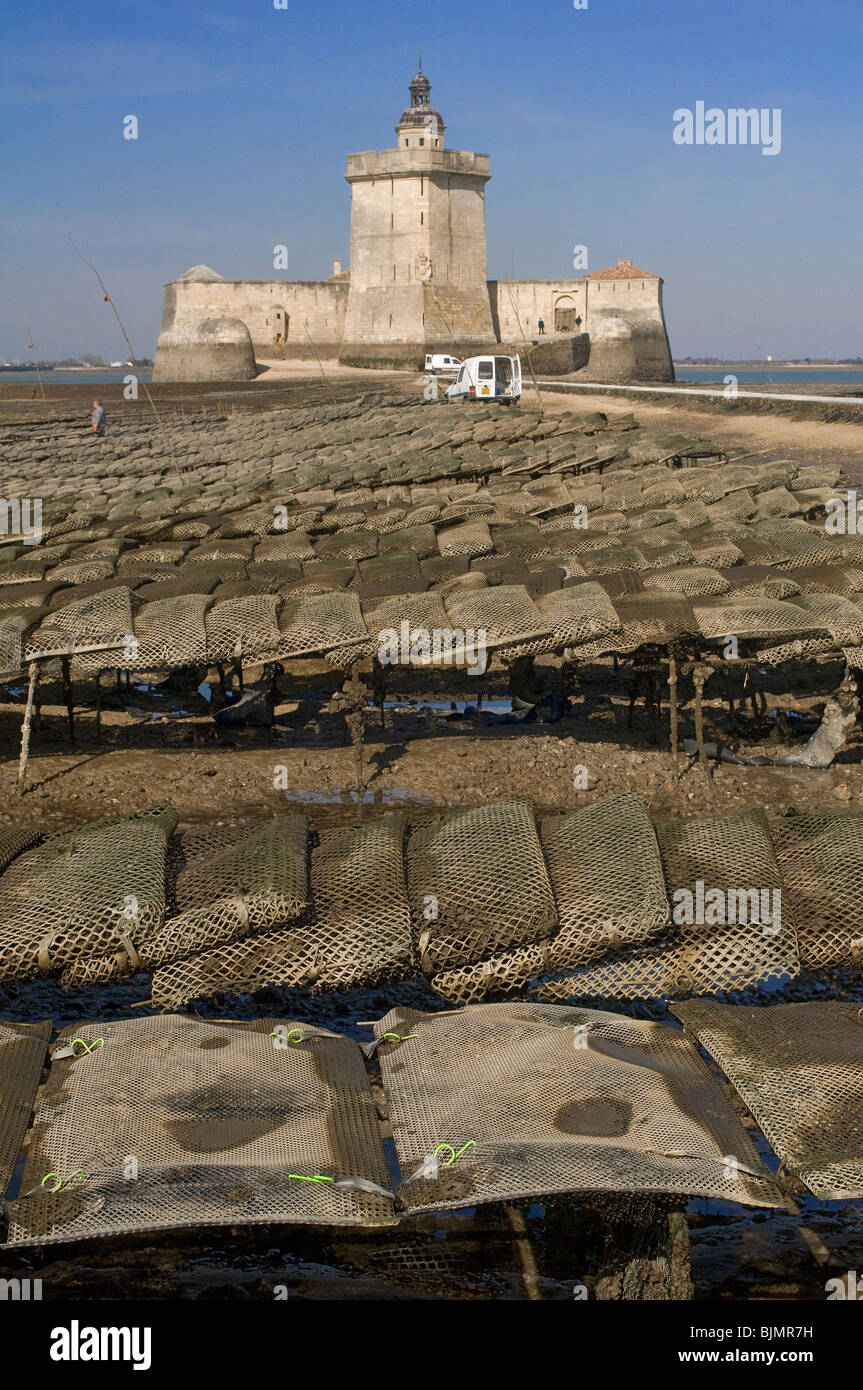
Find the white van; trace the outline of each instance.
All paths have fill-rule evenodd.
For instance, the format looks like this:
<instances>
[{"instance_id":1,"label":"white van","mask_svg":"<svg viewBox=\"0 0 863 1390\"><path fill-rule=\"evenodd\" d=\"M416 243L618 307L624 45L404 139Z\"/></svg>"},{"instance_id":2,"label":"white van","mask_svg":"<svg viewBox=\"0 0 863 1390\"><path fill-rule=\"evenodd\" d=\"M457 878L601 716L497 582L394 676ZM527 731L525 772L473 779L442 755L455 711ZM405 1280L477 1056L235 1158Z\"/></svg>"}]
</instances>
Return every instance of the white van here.
<instances>
[{"instance_id":1,"label":"white van","mask_svg":"<svg viewBox=\"0 0 863 1390\"><path fill-rule=\"evenodd\" d=\"M462 365L456 381L446 389L445 396L446 401L462 400L466 401L485 398L498 400L504 403L511 403L520 399L522 382L520 357L478 356L466 360Z\"/></svg>"},{"instance_id":2,"label":"white van","mask_svg":"<svg viewBox=\"0 0 863 1390\"><path fill-rule=\"evenodd\" d=\"M454 375L462 365L462 360L450 355L438 354L426 354L425 361L425 371L435 374L445 373Z\"/></svg>"}]
</instances>

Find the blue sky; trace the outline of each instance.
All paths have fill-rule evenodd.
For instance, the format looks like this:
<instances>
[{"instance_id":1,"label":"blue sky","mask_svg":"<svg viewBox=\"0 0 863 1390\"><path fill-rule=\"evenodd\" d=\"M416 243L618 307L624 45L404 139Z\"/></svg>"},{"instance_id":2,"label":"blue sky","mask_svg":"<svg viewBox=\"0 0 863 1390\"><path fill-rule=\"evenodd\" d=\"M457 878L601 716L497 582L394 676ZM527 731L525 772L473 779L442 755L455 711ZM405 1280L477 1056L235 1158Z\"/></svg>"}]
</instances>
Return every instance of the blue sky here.
<instances>
[{"instance_id":1,"label":"blue sky","mask_svg":"<svg viewBox=\"0 0 863 1390\"><path fill-rule=\"evenodd\" d=\"M289 279L327 278L334 256L348 262L349 190L343 178L346 152L391 146L420 48L450 147L489 152L493 177L487 188L488 276L569 277L573 245L587 245L591 270L627 257L664 277L666 313L674 354L863 356L863 301L857 269L863 217L860 62L863 10L858 0L700 0L592 0L580 11L568 0L496 0L491 6L452 0L288 0L288 10L276 10L271 0L82 0L5 6L0 61L0 136L5 195L0 206L0 356L26 356L28 322L40 356L126 355L119 331L91 273L77 260L67 236L91 251L141 355L153 353L160 321L162 283L202 261L229 278L273 278L273 245L289 246ZM673 141L674 111L709 106L782 109L782 152L770 158L753 146L679 146ZM122 139L123 117L138 116L139 140Z\"/></svg>"}]
</instances>

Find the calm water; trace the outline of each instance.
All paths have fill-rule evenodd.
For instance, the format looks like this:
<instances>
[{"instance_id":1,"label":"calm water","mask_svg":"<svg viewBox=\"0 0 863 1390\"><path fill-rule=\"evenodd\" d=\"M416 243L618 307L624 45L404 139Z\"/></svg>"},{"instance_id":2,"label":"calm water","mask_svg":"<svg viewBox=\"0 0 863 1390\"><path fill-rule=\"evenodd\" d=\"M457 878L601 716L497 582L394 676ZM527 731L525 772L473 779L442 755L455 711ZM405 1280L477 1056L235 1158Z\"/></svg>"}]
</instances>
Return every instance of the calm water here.
<instances>
[{"instance_id":1,"label":"calm water","mask_svg":"<svg viewBox=\"0 0 863 1390\"><path fill-rule=\"evenodd\" d=\"M125 376L134 373L132 368L98 371L67 371L59 370L43 371L41 375L43 384L47 389L52 384L63 384L82 383L92 385L122 383ZM36 371L4 371L0 368L0 383L38 384L38 377ZM152 367L141 370L139 380L149 383L152 379Z\"/></svg>"},{"instance_id":2,"label":"calm water","mask_svg":"<svg viewBox=\"0 0 863 1390\"><path fill-rule=\"evenodd\" d=\"M854 384L863 382L863 368L838 369L834 368L763 368L749 369L717 366L705 369L695 369L682 366L674 368L676 379L681 382L704 383L722 383L725 375L735 375L739 384L750 383L829 383Z\"/></svg>"}]
</instances>

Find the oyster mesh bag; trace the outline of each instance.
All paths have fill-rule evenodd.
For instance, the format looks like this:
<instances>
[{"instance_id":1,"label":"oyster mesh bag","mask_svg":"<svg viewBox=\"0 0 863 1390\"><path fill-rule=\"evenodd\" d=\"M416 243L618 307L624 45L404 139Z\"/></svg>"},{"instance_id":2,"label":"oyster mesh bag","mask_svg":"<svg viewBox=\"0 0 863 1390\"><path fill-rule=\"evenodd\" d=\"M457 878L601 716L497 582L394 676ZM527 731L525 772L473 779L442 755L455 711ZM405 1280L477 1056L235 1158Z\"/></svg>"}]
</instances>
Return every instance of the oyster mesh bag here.
<instances>
[{"instance_id":1,"label":"oyster mesh bag","mask_svg":"<svg viewBox=\"0 0 863 1390\"><path fill-rule=\"evenodd\" d=\"M275 818L237 842L222 848L217 829L213 854L199 853L179 876L176 888L178 914L167 919L159 928L137 942L134 924L130 924L128 946L118 952L76 960L64 973L62 981L67 988L104 981L137 968L149 969L297 919L308 907L307 841L309 824L303 815L289 815Z\"/></svg>"},{"instance_id":2,"label":"oyster mesh bag","mask_svg":"<svg viewBox=\"0 0 863 1390\"><path fill-rule=\"evenodd\" d=\"M178 821L174 810L159 807L152 811L105 820L54 836L15 859L0 877L0 979L27 978L40 973L51 973L84 956L105 954L120 947L131 932L142 942L161 927L165 913L166 861L169 841Z\"/></svg>"},{"instance_id":3,"label":"oyster mesh bag","mask_svg":"<svg viewBox=\"0 0 863 1390\"><path fill-rule=\"evenodd\" d=\"M409 841L407 860L408 887L415 938L424 971L434 974L444 968L471 964L492 954L548 936L557 927L557 913L531 805L513 801L480 806L441 817L416 832Z\"/></svg>"}]
</instances>

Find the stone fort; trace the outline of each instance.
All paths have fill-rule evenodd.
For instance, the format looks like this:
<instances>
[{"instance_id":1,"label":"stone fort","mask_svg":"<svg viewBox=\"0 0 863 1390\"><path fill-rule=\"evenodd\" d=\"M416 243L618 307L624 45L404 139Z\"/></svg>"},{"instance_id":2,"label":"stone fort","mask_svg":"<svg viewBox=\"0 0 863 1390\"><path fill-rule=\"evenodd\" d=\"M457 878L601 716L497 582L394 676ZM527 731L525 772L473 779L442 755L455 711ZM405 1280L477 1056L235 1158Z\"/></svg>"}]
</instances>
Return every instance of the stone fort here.
<instances>
[{"instance_id":1,"label":"stone fort","mask_svg":"<svg viewBox=\"0 0 863 1390\"><path fill-rule=\"evenodd\" d=\"M421 367L427 351L453 353L461 357L494 348L522 352L532 342L536 370L607 382L673 380L673 370L662 306L662 278L625 260L575 279L487 280L484 189L490 177L489 155L446 148L444 120L430 103L431 86L421 68L410 84L410 103L396 126L396 148L348 154L345 177L351 188L350 269L336 261L328 281L228 280L201 264L164 286L164 310L154 369L155 381L233 380L254 378L258 359L329 357L354 366Z\"/></svg>"}]
</instances>

